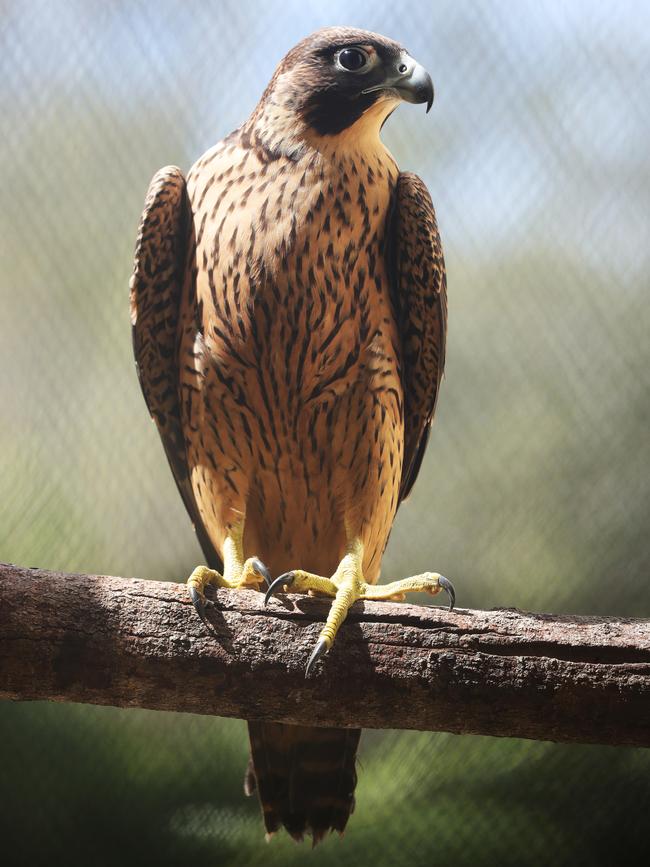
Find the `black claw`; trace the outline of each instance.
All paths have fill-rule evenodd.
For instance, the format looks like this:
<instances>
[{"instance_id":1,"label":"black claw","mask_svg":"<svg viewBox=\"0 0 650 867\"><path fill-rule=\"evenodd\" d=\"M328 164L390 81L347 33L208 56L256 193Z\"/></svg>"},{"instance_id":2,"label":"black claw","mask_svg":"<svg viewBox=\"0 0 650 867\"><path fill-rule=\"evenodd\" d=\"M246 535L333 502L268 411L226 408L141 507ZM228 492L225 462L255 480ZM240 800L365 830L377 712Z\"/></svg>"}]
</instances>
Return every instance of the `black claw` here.
<instances>
[{"instance_id":1,"label":"black claw","mask_svg":"<svg viewBox=\"0 0 650 867\"><path fill-rule=\"evenodd\" d=\"M440 576L439 580L439 584L442 588L448 595L450 600L449 607L449 611L453 610L455 603L455 591L452 583L445 576Z\"/></svg>"},{"instance_id":2,"label":"black claw","mask_svg":"<svg viewBox=\"0 0 650 867\"><path fill-rule=\"evenodd\" d=\"M266 566L257 558L255 556L252 560L252 565L255 571L262 575L268 587L270 587L272 583L272 578L270 572Z\"/></svg>"},{"instance_id":3,"label":"black claw","mask_svg":"<svg viewBox=\"0 0 650 867\"><path fill-rule=\"evenodd\" d=\"M295 575L291 570L281 575L272 582L268 588L265 595L264 605L266 606L269 600L282 585L286 585L291 586L295 579Z\"/></svg>"},{"instance_id":4,"label":"black claw","mask_svg":"<svg viewBox=\"0 0 650 867\"><path fill-rule=\"evenodd\" d=\"M312 669L316 662L326 654L329 648L328 643L325 638L320 637L311 655L306 667L305 676L308 677Z\"/></svg>"},{"instance_id":5,"label":"black claw","mask_svg":"<svg viewBox=\"0 0 650 867\"><path fill-rule=\"evenodd\" d=\"M194 587L190 587L189 591L192 602L201 620L207 628L211 630L211 625L208 620L205 613L206 609L204 600L199 592Z\"/></svg>"}]
</instances>

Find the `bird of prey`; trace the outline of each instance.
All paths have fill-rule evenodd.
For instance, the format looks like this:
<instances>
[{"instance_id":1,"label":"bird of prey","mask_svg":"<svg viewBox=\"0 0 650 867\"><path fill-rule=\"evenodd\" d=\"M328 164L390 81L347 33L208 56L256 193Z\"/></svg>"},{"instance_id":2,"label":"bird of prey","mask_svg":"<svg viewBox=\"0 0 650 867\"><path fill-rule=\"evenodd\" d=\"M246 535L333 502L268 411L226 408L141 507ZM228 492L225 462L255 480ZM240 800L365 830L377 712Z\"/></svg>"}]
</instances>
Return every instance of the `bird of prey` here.
<instances>
[{"instance_id":1,"label":"bird of prey","mask_svg":"<svg viewBox=\"0 0 650 867\"><path fill-rule=\"evenodd\" d=\"M131 312L137 369L146 403L159 431L173 474L207 560L189 576L189 594L205 622L205 586L267 589L267 597L282 588L332 596L332 606L307 666L309 674L329 649L350 606L358 599L401 600L408 591L447 592L453 605L453 586L436 572L377 586L381 560L398 506L411 490L421 465L443 374L447 312L444 261L431 198L423 182L414 174L401 172L380 139L381 126L402 100L432 106L433 88L430 76L398 42L361 30L333 26L306 37L283 58L250 118L196 161L187 178L173 165L160 170L151 181L139 230L131 288ZM244 787L258 791L268 834L284 825L295 838L311 833L315 844L330 828L342 832L353 808L359 731L249 722L251 760Z\"/></svg>"}]
</instances>

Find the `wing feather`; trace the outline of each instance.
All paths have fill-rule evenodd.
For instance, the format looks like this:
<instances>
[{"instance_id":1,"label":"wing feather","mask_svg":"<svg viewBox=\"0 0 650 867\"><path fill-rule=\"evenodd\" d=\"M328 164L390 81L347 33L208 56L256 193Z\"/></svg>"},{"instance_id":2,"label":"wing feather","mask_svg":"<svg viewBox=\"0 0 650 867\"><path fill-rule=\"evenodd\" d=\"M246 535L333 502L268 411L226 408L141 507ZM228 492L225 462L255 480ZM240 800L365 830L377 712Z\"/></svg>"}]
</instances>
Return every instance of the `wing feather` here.
<instances>
[{"instance_id":1,"label":"wing feather","mask_svg":"<svg viewBox=\"0 0 650 867\"><path fill-rule=\"evenodd\" d=\"M185 181L181 170L174 166L168 166L156 173L149 187L137 237L133 273L130 283L130 300L133 346L138 374L145 401L158 430L178 488L194 526L208 565L221 571L221 560L203 525L192 489L180 416L178 356L177 338L179 310L188 245L192 242L190 213Z\"/></svg>"},{"instance_id":2,"label":"wing feather","mask_svg":"<svg viewBox=\"0 0 650 867\"><path fill-rule=\"evenodd\" d=\"M447 317L446 279L444 259L433 205L428 190L420 178L411 173L400 173L396 189L392 228L394 290L393 294L402 346L402 377L404 392L405 445L400 494L400 502L409 495L421 466L435 410L444 369Z\"/></svg>"}]
</instances>

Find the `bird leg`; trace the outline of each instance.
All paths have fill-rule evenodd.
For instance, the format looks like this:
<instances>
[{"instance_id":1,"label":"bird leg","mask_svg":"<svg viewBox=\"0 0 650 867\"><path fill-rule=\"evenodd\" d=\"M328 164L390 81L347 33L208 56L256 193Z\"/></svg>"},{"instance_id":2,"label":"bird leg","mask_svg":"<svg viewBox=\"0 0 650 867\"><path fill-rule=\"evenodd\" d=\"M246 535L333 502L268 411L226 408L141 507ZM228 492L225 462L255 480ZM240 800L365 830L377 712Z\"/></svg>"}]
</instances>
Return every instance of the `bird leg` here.
<instances>
[{"instance_id":1,"label":"bird leg","mask_svg":"<svg viewBox=\"0 0 650 867\"><path fill-rule=\"evenodd\" d=\"M206 626L210 626L205 613L207 599L204 594L205 587L209 584L232 589L249 587L259 590L261 584L271 585L271 575L266 566L257 557L243 558L243 522L233 528L226 538L223 549L224 575L204 565L196 567L187 581L190 597L199 616Z\"/></svg>"},{"instance_id":2,"label":"bird leg","mask_svg":"<svg viewBox=\"0 0 650 867\"><path fill-rule=\"evenodd\" d=\"M430 572L382 585L369 584L364 581L362 569L363 555L363 544L357 538L349 546L334 575L330 579L300 570L293 570L280 576L268 586L265 598L265 606L273 594L282 587L293 591L335 597L329 613L307 665L306 672L307 676L317 661L331 648L339 628L353 603L358 600L403 601L407 592L426 592L434 596L443 590L449 595L451 611L455 602L455 593L452 583L442 575Z\"/></svg>"}]
</instances>

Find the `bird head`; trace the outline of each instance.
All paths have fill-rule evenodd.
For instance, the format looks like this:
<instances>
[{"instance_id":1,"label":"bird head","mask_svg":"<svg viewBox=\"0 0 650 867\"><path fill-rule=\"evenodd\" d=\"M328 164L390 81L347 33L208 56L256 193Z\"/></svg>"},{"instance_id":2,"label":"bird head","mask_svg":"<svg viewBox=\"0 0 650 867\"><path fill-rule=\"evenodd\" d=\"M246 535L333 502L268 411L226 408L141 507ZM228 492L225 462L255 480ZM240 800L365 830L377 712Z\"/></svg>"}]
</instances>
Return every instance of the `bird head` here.
<instances>
[{"instance_id":1,"label":"bird head","mask_svg":"<svg viewBox=\"0 0 650 867\"><path fill-rule=\"evenodd\" d=\"M319 137L337 136L346 131L372 131L378 133L384 122L401 101L426 104L428 112L433 101L433 83L427 71L398 43L373 32L343 27L332 27L317 31L299 42L281 61L252 118L272 125L285 127L285 132L302 130Z\"/></svg>"}]
</instances>

